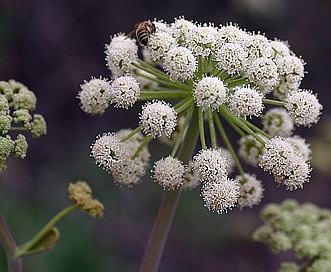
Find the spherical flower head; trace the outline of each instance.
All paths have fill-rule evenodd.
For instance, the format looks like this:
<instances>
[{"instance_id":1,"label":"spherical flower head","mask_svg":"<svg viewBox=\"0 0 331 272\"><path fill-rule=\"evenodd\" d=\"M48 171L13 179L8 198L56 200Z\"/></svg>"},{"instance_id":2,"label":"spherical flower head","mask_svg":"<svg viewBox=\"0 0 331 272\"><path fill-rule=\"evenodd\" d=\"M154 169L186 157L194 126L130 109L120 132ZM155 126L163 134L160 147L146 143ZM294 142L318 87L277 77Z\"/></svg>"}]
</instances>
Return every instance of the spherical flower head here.
<instances>
[{"instance_id":1,"label":"spherical flower head","mask_svg":"<svg viewBox=\"0 0 331 272\"><path fill-rule=\"evenodd\" d=\"M173 32L173 38L174 36L176 40L179 45L186 44L187 39L195 30L196 32L197 27L194 23L185 19L181 17L176 19L175 20L171 25L171 28Z\"/></svg>"},{"instance_id":2,"label":"spherical flower head","mask_svg":"<svg viewBox=\"0 0 331 272\"><path fill-rule=\"evenodd\" d=\"M192 166L193 172L198 175L201 182L206 182L216 180L222 176L226 177L228 173L229 165L229 160L222 153L221 149L202 149L198 154L193 157Z\"/></svg>"},{"instance_id":3,"label":"spherical flower head","mask_svg":"<svg viewBox=\"0 0 331 272\"><path fill-rule=\"evenodd\" d=\"M138 47L135 40L127 37L123 34L119 34L113 37L112 36L110 43L105 45L106 49L105 51L107 64L108 67L114 77L122 76L125 73L129 72L131 67L132 62L134 62L138 56Z\"/></svg>"},{"instance_id":4,"label":"spherical flower head","mask_svg":"<svg viewBox=\"0 0 331 272\"><path fill-rule=\"evenodd\" d=\"M103 167L104 170L108 171L112 171L120 162L124 157L127 157L127 152L123 144L120 140L115 133L106 133L97 136L96 141L92 144L91 149L91 155L94 159L96 163L99 167Z\"/></svg>"},{"instance_id":5,"label":"spherical flower head","mask_svg":"<svg viewBox=\"0 0 331 272\"><path fill-rule=\"evenodd\" d=\"M249 58L252 60L263 57L264 58L271 58L274 52L272 48L271 49L269 41L264 35L258 34L251 34L245 41L245 45L248 50L249 54Z\"/></svg>"},{"instance_id":6,"label":"spherical flower head","mask_svg":"<svg viewBox=\"0 0 331 272\"><path fill-rule=\"evenodd\" d=\"M121 107L127 109L135 103L138 99L140 94L140 90L139 83L135 78L130 75L125 75L115 79L111 84L110 88L110 92L109 94L111 103L115 103L115 107Z\"/></svg>"},{"instance_id":7,"label":"spherical flower head","mask_svg":"<svg viewBox=\"0 0 331 272\"><path fill-rule=\"evenodd\" d=\"M235 115L240 116L245 118L248 116L258 116L261 114L264 107L262 100L264 96L263 95L260 91L247 87L243 86L245 87L241 87L235 88L234 92L230 97L229 106L231 110Z\"/></svg>"},{"instance_id":8,"label":"spherical flower head","mask_svg":"<svg viewBox=\"0 0 331 272\"><path fill-rule=\"evenodd\" d=\"M291 51L290 50L288 43L286 41L274 40L275 41L270 41L269 46L273 49L273 53L272 58L278 60L276 59L282 58L286 56L290 56Z\"/></svg>"},{"instance_id":9,"label":"spherical flower head","mask_svg":"<svg viewBox=\"0 0 331 272\"><path fill-rule=\"evenodd\" d=\"M310 127L313 123L317 123L323 107L319 102L316 95L311 92L312 91L307 90L303 90L299 89L299 90L291 92L287 97L285 101L285 106L288 111L290 116L295 124Z\"/></svg>"},{"instance_id":10,"label":"spherical flower head","mask_svg":"<svg viewBox=\"0 0 331 272\"><path fill-rule=\"evenodd\" d=\"M239 146L238 153L241 158L247 163L252 166L257 166L260 160L260 156L262 155L264 148L264 146L252 136L251 135L248 135L241 137L238 142ZM260 135L260 138L265 139L265 138Z\"/></svg>"},{"instance_id":11,"label":"spherical flower head","mask_svg":"<svg viewBox=\"0 0 331 272\"><path fill-rule=\"evenodd\" d=\"M164 135L169 138L174 130L177 124L177 114L173 107L169 104L163 101L159 101L153 100L152 102L148 102L143 106L142 111L140 115L140 124L143 128L143 132L147 135L151 136L155 138Z\"/></svg>"},{"instance_id":12,"label":"spherical flower head","mask_svg":"<svg viewBox=\"0 0 331 272\"><path fill-rule=\"evenodd\" d=\"M81 91L79 92L77 97L80 101L81 108L84 112L93 115L98 114L102 115L107 108L108 108L110 99L110 84L107 79L97 78L93 78L89 81L84 81L84 84L81 85Z\"/></svg>"},{"instance_id":13,"label":"spherical flower head","mask_svg":"<svg viewBox=\"0 0 331 272\"><path fill-rule=\"evenodd\" d=\"M215 181L211 181L204 183L201 191L201 195L204 201L204 205L207 209L212 211L221 214L228 211L228 209L232 209L236 204L240 195L240 188L238 183L234 180L223 176L219 176Z\"/></svg>"},{"instance_id":14,"label":"spherical flower head","mask_svg":"<svg viewBox=\"0 0 331 272\"><path fill-rule=\"evenodd\" d=\"M209 109L216 110L226 101L227 97L227 89L219 78L215 77L204 77L197 83L194 89L193 94L196 104L196 105L200 107L205 111Z\"/></svg>"},{"instance_id":15,"label":"spherical flower head","mask_svg":"<svg viewBox=\"0 0 331 272\"><path fill-rule=\"evenodd\" d=\"M23 85L24 86L17 90L14 90L14 95L13 93L12 100L14 109L25 109L31 111L31 110L35 110L37 100L35 94Z\"/></svg>"},{"instance_id":16,"label":"spherical flower head","mask_svg":"<svg viewBox=\"0 0 331 272\"><path fill-rule=\"evenodd\" d=\"M272 138L265 143L264 151L261 157L260 156L260 161L259 165L264 171L269 171L275 175L280 176L287 176L291 173L292 169L292 162L298 155L295 149L295 147L284 138L277 136Z\"/></svg>"},{"instance_id":17,"label":"spherical flower head","mask_svg":"<svg viewBox=\"0 0 331 272\"><path fill-rule=\"evenodd\" d=\"M195 73L197 69L197 59L190 50L184 47L178 46L180 47L173 47L166 53L164 61L164 68L169 74L172 81L180 80L183 81L187 79L193 78Z\"/></svg>"},{"instance_id":18,"label":"spherical flower head","mask_svg":"<svg viewBox=\"0 0 331 272\"><path fill-rule=\"evenodd\" d=\"M11 123L13 119L10 115L0 115L0 132L3 134L7 134L8 132L11 128Z\"/></svg>"},{"instance_id":19,"label":"spherical flower head","mask_svg":"<svg viewBox=\"0 0 331 272\"><path fill-rule=\"evenodd\" d=\"M290 171L287 171L287 174L283 174L279 175L275 174L275 180L277 183L285 185L288 190L295 190L299 188L302 188L304 183L309 182L310 175L311 169L309 164L302 156L298 155L297 155L292 158L291 162L288 167Z\"/></svg>"},{"instance_id":20,"label":"spherical flower head","mask_svg":"<svg viewBox=\"0 0 331 272\"><path fill-rule=\"evenodd\" d=\"M92 195L92 191L90 187L86 182L82 181L78 181L75 183L70 183L68 189L69 194L70 192L69 198L73 201L75 206L79 207L82 211L93 217L103 217L103 213L104 207L102 203L97 200L92 198L91 193Z\"/></svg>"},{"instance_id":21,"label":"spherical flower head","mask_svg":"<svg viewBox=\"0 0 331 272\"><path fill-rule=\"evenodd\" d=\"M5 161L9 155L10 155L13 150L15 146L14 142L9 135L4 136L6 137L0 136L0 159L1 161Z\"/></svg>"},{"instance_id":22,"label":"spherical flower head","mask_svg":"<svg viewBox=\"0 0 331 272\"><path fill-rule=\"evenodd\" d=\"M187 46L193 53L196 56L208 57L214 50L215 49L217 32L218 32L216 27L204 25L203 26L199 26L187 36L185 42L184 42Z\"/></svg>"},{"instance_id":23,"label":"spherical flower head","mask_svg":"<svg viewBox=\"0 0 331 272\"><path fill-rule=\"evenodd\" d=\"M298 89L304 76L304 61L296 56L294 55L290 55L276 59L276 63L278 68L279 78L279 83L275 87L273 91L273 95L278 98L283 100L291 92Z\"/></svg>"},{"instance_id":24,"label":"spherical flower head","mask_svg":"<svg viewBox=\"0 0 331 272\"><path fill-rule=\"evenodd\" d=\"M257 179L255 175L246 174L245 173L243 178L241 175L237 175L234 180L237 181L240 187L240 196L238 200L238 205L240 209L244 209L242 208L247 207L253 208L251 206L258 205L263 197L263 193L264 189L260 180Z\"/></svg>"},{"instance_id":25,"label":"spherical flower head","mask_svg":"<svg viewBox=\"0 0 331 272\"><path fill-rule=\"evenodd\" d=\"M187 170L186 170L184 179L183 183L182 188L186 190L192 190L199 186L202 183L200 183L198 174L195 172L193 172L192 165L192 161L190 161L188 165Z\"/></svg>"},{"instance_id":26,"label":"spherical flower head","mask_svg":"<svg viewBox=\"0 0 331 272\"><path fill-rule=\"evenodd\" d=\"M170 48L176 45L176 41L174 37L171 36L171 33L165 32L156 32L156 33L150 36L149 39L147 49L149 56L152 61L157 61L163 58L164 58L165 54L170 50Z\"/></svg>"},{"instance_id":27,"label":"spherical flower head","mask_svg":"<svg viewBox=\"0 0 331 272\"><path fill-rule=\"evenodd\" d=\"M262 123L263 127L263 131L264 130L270 134L270 136L290 136L292 133L294 129L294 125L293 121L290 117L287 110L283 108L276 107L269 110L264 116Z\"/></svg>"},{"instance_id":28,"label":"spherical flower head","mask_svg":"<svg viewBox=\"0 0 331 272\"><path fill-rule=\"evenodd\" d=\"M13 90L10 84L9 85L10 80L9 82L5 81L0 81L0 93L4 95L7 100L10 100L11 99L13 94Z\"/></svg>"},{"instance_id":29,"label":"spherical flower head","mask_svg":"<svg viewBox=\"0 0 331 272\"><path fill-rule=\"evenodd\" d=\"M0 111L1 115L4 115L9 114L9 105L8 100L5 95L0 93ZM0 88L0 92L2 91ZM1 84L0 87L1 89Z\"/></svg>"},{"instance_id":30,"label":"spherical flower head","mask_svg":"<svg viewBox=\"0 0 331 272\"><path fill-rule=\"evenodd\" d=\"M168 156L168 157L160 159L159 161L155 162L153 170L154 175L153 177L164 189L173 190L178 189L183 183L185 174L187 167L179 160L170 156Z\"/></svg>"},{"instance_id":31,"label":"spherical flower head","mask_svg":"<svg viewBox=\"0 0 331 272\"><path fill-rule=\"evenodd\" d=\"M33 120L31 123L31 133L33 138L38 138L42 136L42 135L46 135L47 131L47 127L46 122L42 115L38 114L34 114L33 116Z\"/></svg>"},{"instance_id":32,"label":"spherical flower head","mask_svg":"<svg viewBox=\"0 0 331 272\"><path fill-rule=\"evenodd\" d=\"M297 135L293 135L295 136L289 137L287 138L288 142L289 142L294 145L295 148L300 155L306 160L310 160L312 152L310 148L310 145L306 143L305 139Z\"/></svg>"},{"instance_id":33,"label":"spherical flower head","mask_svg":"<svg viewBox=\"0 0 331 272\"><path fill-rule=\"evenodd\" d=\"M217 68L220 70L226 70L228 74L232 75L238 73L239 73L245 69L247 65L248 59L248 52L238 43L227 43L220 47L217 51L215 55L214 59L217 63Z\"/></svg>"},{"instance_id":34,"label":"spherical flower head","mask_svg":"<svg viewBox=\"0 0 331 272\"><path fill-rule=\"evenodd\" d=\"M17 109L19 110L15 110L12 114L13 118L13 122L16 123L21 123L25 128L30 129L31 127L30 121L32 120L32 116L31 115L27 109Z\"/></svg>"},{"instance_id":35,"label":"spherical flower head","mask_svg":"<svg viewBox=\"0 0 331 272\"><path fill-rule=\"evenodd\" d=\"M227 43L244 44L245 44L247 39L249 39L249 34L245 31L241 29L236 25L232 24L228 24L230 25L223 26L219 28L217 36L217 43L220 47Z\"/></svg>"},{"instance_id":36,"label":"spherical flower head","mask_svg":"<svg viewBox=\"0 0 331 272\"><path fill-rule=\"evenodd\" d=\"M251 63L247 68L246 73L249 80L258 86L265 89L266 91L270 91L278 84L279 80L279 75L278 73L276 64L272 61L272 59L264 57L259 57L261 58L254 59Z\"/></svg>"},{"instance_id":37,"label":"spherical flower head","mask_svg":"<svg viewBox=\"0 0 331 272\"><path fill-rule=\"evenodd\" d=\"M123 142L124 146L127 151L128 158L126 159L133 161L137 166L135 170L135 174L139 177L145 175L146 169L148 165L150 156L150 153L148 149L147 145L142 148L141 149L141 145L143 142L144 138L143 134L139 132L135 134L128 139ZM133 130L131 129L122 129L116 133L117 137L122 140L128 136ZM139 148L140 150L138 154L136 154L136 153Z\"/></svg>"},{"instance_id":38,"label":"spherical flower head","mask_svg":"<svg viewBox=\"0 0 331 272\"><path fill-rule=\"evenodd\" d=\"M19 158L24 159L26 156L27 152L28 144L24 135L20 134L19 134L14 142L15 146L14 145L13 152L12 150L14 156Z\"/></svg>"},{"instance_id":39,"label":"spherical flower head","mask_svg":"<svg viewBox=\"0 0 331 272\"><path fill-rule=\"evenodd\" d=\"M127 154L125 155L124 155L122 159L115 163L111 170L111 172L114 182L118 185L125 185L129 187L132 187L133 185L137 185L141 183L141 176L145 173L145 169L144 169L140 160L132 160L130 156Z\"/></svg>"}]
</instances>

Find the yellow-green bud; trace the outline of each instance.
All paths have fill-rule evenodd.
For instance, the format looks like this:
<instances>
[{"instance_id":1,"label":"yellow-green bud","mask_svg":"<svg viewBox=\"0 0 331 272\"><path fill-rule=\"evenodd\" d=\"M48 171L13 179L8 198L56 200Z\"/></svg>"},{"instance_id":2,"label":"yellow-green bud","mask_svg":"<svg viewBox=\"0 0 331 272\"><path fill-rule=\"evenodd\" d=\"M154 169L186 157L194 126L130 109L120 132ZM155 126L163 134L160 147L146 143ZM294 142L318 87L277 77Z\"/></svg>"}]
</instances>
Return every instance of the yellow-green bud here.
<instances>
[{"instance_id":1,"label":"yellow-green bud","mask_svg":"<svg viewBox=\"0 0 331 272\"><path fill-rule=\"evenodd\" d=\"M41 137L41 136L46 134L47 132L47 128L45 120L42 115L38 114L34 114L33 119L33 120L31 123L31 129L32 137L37 138Z\"/></svg>"}]
</instances>

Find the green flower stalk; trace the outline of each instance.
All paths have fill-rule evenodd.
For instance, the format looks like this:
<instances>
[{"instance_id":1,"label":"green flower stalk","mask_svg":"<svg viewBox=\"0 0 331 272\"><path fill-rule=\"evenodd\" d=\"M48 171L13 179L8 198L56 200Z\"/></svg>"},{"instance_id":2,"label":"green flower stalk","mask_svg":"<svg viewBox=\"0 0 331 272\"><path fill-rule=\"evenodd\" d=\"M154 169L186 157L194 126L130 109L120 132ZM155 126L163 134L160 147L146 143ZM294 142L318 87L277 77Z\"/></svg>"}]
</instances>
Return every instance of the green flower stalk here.
<instances>
[{"instance_id":1,"label":"green flower stalk","mask_svg":"<svg viewBox=\"0 0 331 272\"><path fill-rule=\"evenodd\" d=\"M272 174L276 182L291 190L301 188L309 179L311 170L309 160L310 149L303 139L292 134L295 126L310 126L318 121L322 108L315 93L299 88L304 75L304 61L293 53L286 42L269 39L263 35L246 31L234 24L215 26L211 23L198 24L179 17L169 24L163 21L143 22L151 27L144 29L147 38L141 48L142 60L138 56L139 47L134 39L122 33L112 36L105 50L107 66L111 73L111 78L92 78L82 84L78 96L82 110L91 115L102 114L112 104L116 107L128 109L134 106L137 101L144 101L137 128L126 132L111 132L99 135L91 147L91 155L97 164L112 175L117 184L131 186L139 184L146 171L149 159L148 143L156 138L172 146L170 155L155 162L152 170L154 179L166 190L165 202L168 206L162 204L145 257L153 266L142 265L141 271L150 271L147 267L156 269L161 254L153 255L150 246L155 250L163 245L153 243L155 236L164 236L158 240L165 241L169 224L172 218L176 204L170 205L171 201L177 202L181 189L201 186L201 195L207 208L220 214L228 211L237 205L240 209L257 205L263 196L262 182L253 174L245 173L242 160L253 166L258 166ZM222 124L227 122L240 137L238 151ZM235 165L240 174L234 178L230 176ZM202 149L196 152L197 147Z\"/></svg>"},{"instance_id":2,"label":"green flower stalk","mask_svg":"<svg viewBox=\"0 0 331 272\"><path fill-rule=\"evenodd\" d=\"M296 200L288 199L279 204L270 204L263 208L261 215L264 224L257 229L253 234L253 238L257 241L261 242L269 246L271 252L275 254L284 251L293 250L299 263L291 262L283 262L279 271L284 272L297 272L301 271L312 272L325 272L330 271L331 267L331 210L320 208L310 203L299 204Z\"/></svg>"}]
</instances>

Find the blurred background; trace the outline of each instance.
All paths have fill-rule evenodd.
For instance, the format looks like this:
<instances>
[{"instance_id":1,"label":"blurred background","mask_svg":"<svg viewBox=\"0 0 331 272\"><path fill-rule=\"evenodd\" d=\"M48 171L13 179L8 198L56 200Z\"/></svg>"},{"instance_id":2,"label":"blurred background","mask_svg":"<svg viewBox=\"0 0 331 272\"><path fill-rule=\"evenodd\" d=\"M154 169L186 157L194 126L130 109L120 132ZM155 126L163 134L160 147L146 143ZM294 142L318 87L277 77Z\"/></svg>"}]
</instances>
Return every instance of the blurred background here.
<instances>
[{"instance_id":1,"label":"blurred background","mask_svg":"<svg viewBox=\"0 0 331 272\"><path fill-rule=\"evenodd\" d=\"M288 40L292 50L306 61L306 74L301 87L315 91L324 107L320 122L311 128L300 128L295 132L307 138L312 145L314 169L310 183L304 185L304 189L291 192L282 187L278 188L272 177L257 169L253 170L264 183L266 196L258 207L241 211L237 209L221 216L205 210L198 190L182 194L161 264L160 272L267 271L277 271L280 262L293 259L291 252L272 256L267 247L251 240L251 232L262 223L257 215L265 203L278 202L290 197L303 202L311 202L331 209L330 187L331 177L331 111L329 107L331 82L328 68L331 62L331 1L325 0L173 0L163 1L139 0L0 0L0 80L15 79L23 83L36 93L38 100L36 112L44 115L48 126L48 134L40 139L29 139L28 157L22 161L14 158L7 161L8 168L0 179L0 209L18 243L24 242L32 236L57 212L71 204L67 196L67 185L80 179L88 181L94 191L94 195L104 203L106 210L104 219L93 219L76 210L57 225L62 237L53 251L25 259L24 272L109 271L137 271L164 191L147 177L142 184L130 189L114 185L110 176L96 166L90 156L90 145L98 134L126 127L136 128L138 121L137 114L140 110L138 106L129 111L110 107L103 116L89 116L80 109L77 94L82 83L94 76L110 76L105 64L104 45L110 41L110 36L119 32L129 33L137 22L154 18L172 22L174 18L183 15L189 20L204 22L212 22L216 25L234 22L247 30L265 33L267 37ZM166 146L153 142L150 148L153 162L169 152Z\"/></svg>"}]
</instances>

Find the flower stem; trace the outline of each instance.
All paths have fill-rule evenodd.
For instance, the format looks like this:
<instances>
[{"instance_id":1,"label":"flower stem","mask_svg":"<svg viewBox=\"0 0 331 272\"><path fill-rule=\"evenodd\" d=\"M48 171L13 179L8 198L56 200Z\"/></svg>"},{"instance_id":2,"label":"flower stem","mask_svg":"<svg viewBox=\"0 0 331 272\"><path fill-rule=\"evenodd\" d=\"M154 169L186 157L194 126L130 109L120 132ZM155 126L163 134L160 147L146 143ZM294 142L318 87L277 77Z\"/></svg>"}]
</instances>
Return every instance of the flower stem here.
<instances>
[{"instance_id":1,"label":"flower stem","mask_svg":"<svg viewBox=\"0 0 331 272\"><path fill-rule=\"evenodd\" d=\"M21 260L19 259L15 259L14 256L17 250L17 247L15 241L12 236L1 213L0 214L0 240L3 247L5 251L7 258L8 268L8 272L21 272L22 270Z\"/></svg>"},{"instance_id":2,"label":"flower stem","mask_svg":"<svg viewBox=\"0 0 331 272\"><path fill-rule=\"evenodd\" d=\"M163 252L176 209L178 202L180 197L181 189L177 190L171 191L166 191L163 201L161 205L151 234L147 245L142 263L141 262L140 272L146 272L157 271L158 269ZM193 113L192 118L185 137L183 144L180 149L178 157L184 164L188 164L192 157L197 141L199 133L198 120L197 122L198 116L196 108Z\"/></svg>"}]
</instances>

